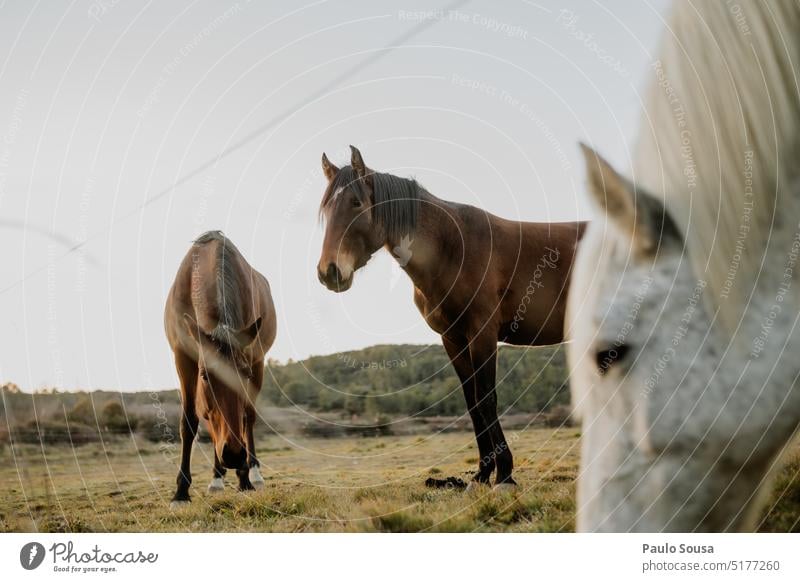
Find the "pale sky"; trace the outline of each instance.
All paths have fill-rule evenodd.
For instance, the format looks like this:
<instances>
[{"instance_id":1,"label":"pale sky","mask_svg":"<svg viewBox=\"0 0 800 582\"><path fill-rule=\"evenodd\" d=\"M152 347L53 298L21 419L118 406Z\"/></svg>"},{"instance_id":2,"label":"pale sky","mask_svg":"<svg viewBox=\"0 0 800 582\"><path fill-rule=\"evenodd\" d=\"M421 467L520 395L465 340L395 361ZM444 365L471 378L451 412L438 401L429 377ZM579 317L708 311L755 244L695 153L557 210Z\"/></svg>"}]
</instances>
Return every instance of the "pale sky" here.
<instances>
[{"instance_id":1,"label":"pale sky","mask_svg":"<svg viewBox=\"0 0 800 582\"><path fill-rule=\"evenodd\" d=\"M0 241L4 250L0 284L0 382L14 381L27 391L44 387L133 390L178 385L161 320L166 294L191 240L206 230L222 229L271 283L279 319L278 338L269 356L280 360L332 353L382 343L437 343L414 306L410 282L383 250L358 274L350 292L334 295L319 284L315 273L323 234L315 215L325 184L318 159L324 150L336 164L347 164L347 144L357 145L371 168L414 177L438 197L477 205L508 219L551 221L590 217L577 141L587 141L622 168L627 168L639 117L641 95L659 38L666 1L466 1L455 11L420 15L420 6L447 7L451 2L360 1L268 2L84 0L36 2L13 0L0 4ZM173 183L261 127L268 130L172 190ZM70 244L84 242L79 251L65 254ZM426 18L429 27L410 35ZM143 202L167 191L142 210ZM67 240L53 241L48 231Z\"/></svg>"}]
</instances>

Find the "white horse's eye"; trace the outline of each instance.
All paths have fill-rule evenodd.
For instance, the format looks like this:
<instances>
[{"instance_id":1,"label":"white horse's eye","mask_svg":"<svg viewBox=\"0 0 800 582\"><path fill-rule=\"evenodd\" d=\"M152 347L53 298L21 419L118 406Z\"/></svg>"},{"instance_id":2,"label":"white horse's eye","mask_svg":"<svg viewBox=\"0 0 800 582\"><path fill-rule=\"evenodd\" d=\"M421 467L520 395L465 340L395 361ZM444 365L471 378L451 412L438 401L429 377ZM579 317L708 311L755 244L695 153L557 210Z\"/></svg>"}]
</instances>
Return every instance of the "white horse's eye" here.
<instances>
[{"instance_id":1,"label":"white horse's eye","mask_svg":"<svg viewBox=\"0 0 800 582\"><path fill-rule=\"evenodd\" d=\"M596 353L596 361L598 373L602 376L606 374L612 367L622 361L626 357L630 350L629 346L625 344L619 344L611 347L607 349L601 350Z\"/></svg>"}]
</instances>

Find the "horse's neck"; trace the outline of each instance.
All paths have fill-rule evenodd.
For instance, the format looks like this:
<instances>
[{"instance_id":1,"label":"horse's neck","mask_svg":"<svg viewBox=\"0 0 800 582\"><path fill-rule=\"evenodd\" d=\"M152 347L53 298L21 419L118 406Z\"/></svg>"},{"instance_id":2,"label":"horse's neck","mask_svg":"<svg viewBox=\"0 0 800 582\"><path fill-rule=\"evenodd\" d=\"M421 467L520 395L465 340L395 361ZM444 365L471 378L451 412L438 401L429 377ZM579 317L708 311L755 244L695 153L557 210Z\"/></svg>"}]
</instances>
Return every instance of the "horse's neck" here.
<instances>
[{"instance_id":1,"label":"horse's neck","mask_svg":"<svg viewBox=\"0 0 800 582\"><path fill-rule=\"evenodd\" d=\"M452 255L452 251L448 250L454 241L462 241L464 234L463 227L452 204L440 199L425 191L421 191L418 219L416 230L404 236L399 240L387 240L386 248L412 280L415 286L428 296L432 294L434 289L439 287L441 273L446 266L447 257Z\"/></svg>"}]
</instances>

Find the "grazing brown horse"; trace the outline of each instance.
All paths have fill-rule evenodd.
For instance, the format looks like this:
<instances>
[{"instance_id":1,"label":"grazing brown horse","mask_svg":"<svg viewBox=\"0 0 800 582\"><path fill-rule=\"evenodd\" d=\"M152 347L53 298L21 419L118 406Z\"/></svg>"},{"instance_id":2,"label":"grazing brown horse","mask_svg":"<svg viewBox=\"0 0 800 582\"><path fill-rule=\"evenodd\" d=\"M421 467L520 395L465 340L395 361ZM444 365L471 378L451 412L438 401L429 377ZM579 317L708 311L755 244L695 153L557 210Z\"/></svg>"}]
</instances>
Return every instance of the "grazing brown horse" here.
<instances>
[{"instance_id":1,"label":"grazing brown horse","mask_svg":"<svg viewBox=\"0 0 800 582\"><path fill-rule=\"evenodd\" d=\"M190 501L189 490L191 484L190 457L200 415L206 420L214 445L214 476L208 488L209 492L222 491L225 469L236 469L240 491L264 486L254 446L255 399L261 388L264 370L264 357L274 341L276 333L276 317L268 281L250 266L234 245L220 231L206 232L196 240L182 262L168 296L165 311L165 330L174 355L181 387L182 415L180 430L182 445L181 465L173 505Z\"/></svg>"},{"instance_id":2,"label":"grazing brown horse","mask_svg":"<svg viewBox=\"0 0 800 582\"><path fill-rule=\"evenodd\" d=\"M355 273L383 246L390 251L413 281L415 303L430 327L442 336L443 343L461 382L481 457L472 483L488 483L496 467L496 484L501 488L512 485L513 458L497 416L496 365L498 342L519 345L550 345L562 342L567 289L576 246L585 229L585 223L528 223L505 220L475 207L443 201L429 193L415 181L367 169L359 151L352 146L351 165L338 169L323 154L322 166L329 183L319 210L327 225L318 272L319 280L328 288L339 293L350 288Z\"/></svg>"}]
</instances>

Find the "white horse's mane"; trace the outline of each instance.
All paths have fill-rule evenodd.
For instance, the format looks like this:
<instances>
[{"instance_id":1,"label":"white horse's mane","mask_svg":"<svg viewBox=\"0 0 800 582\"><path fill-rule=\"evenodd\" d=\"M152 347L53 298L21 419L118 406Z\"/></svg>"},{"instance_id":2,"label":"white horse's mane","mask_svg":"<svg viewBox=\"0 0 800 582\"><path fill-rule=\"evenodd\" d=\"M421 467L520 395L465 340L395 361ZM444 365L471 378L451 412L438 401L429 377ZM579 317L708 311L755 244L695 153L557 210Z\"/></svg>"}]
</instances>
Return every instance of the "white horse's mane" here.
<instances>
[{"instance_id":1,"label":"white horse's mane","mask_svg":"<svg viewBox=\"0 0 800 582\"><path fill-rule=\"evenodd\" d=\"M646 101L634 167L634 181L662 201L685 236L689 258L696 276L708 284L707 298L730 330L734 328L756 286L762 263L782 265L790 249L771 235L777 230L797 232L800 219L800 190L797 186L800 173L800 70L798 62L800 55L800 2L793 0L740 2L677 0L662 41L661 60L651 64L654 81ZM793 284L790 292L800 298L800 284Z\"/></svg>"}]
</instances>

